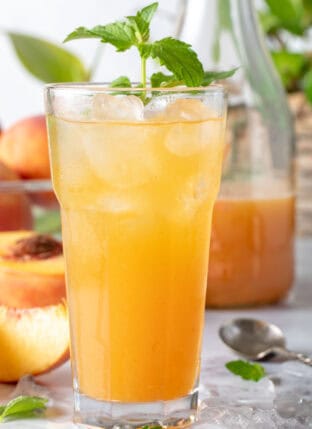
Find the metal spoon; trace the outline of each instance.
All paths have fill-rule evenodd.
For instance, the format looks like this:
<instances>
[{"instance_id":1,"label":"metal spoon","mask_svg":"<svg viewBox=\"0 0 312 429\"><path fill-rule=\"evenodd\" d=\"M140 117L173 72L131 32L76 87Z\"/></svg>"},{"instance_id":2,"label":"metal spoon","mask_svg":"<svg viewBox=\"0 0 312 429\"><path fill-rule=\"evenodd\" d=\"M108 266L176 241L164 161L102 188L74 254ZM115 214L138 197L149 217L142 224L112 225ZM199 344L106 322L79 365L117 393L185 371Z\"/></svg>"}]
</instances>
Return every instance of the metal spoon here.
<instances>
[{"instance_id":1,"label":"metal spoon","mask_svg":"<svg viewBox=\"0 0 312 429\"><path fill-rule=\"evenodd\" d=\"M221 326L219 330L219 334L224 343L239 354L251 360L263 360L275 357L287 360L297 360L307 365L312 366L312 359L306 355L290 351L286 348L286 344L284 334L277 326L264 321L252 319L246 319L243 318L234 320Z\"/></svg>"}]
</instances>

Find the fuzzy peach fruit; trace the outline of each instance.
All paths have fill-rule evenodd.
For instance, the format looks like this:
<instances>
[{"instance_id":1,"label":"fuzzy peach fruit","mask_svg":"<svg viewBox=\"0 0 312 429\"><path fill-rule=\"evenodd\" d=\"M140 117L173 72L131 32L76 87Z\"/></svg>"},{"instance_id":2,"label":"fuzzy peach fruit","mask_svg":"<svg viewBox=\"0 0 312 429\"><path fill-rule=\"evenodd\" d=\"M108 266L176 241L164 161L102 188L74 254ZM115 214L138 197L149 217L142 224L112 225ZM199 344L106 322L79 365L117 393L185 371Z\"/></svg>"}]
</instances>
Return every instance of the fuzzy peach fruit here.
<instances>
[{"instance_id":1,"label":"fuzzy peach fruit","mask_svg":"<svg viewBox=\"0 0 312 429\"><path fill-rule=\"evenodd\" d=\"M19 174L22 178L29 179L39 179L50 178L50 172L48 148L47 133L45 117L42 115L38 115L21 120L17 122L12 126L3 132L1 139L0 152L0 159L8 166Z\"/></svg>"}]
</instances>

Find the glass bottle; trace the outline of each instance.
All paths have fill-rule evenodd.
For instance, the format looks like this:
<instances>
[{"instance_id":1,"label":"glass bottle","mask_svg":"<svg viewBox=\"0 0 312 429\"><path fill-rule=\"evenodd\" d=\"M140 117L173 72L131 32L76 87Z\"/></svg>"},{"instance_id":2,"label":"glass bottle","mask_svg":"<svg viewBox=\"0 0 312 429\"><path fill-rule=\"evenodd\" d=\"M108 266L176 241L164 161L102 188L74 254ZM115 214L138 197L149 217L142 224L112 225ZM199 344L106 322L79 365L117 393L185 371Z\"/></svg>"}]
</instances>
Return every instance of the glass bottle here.
<instances>
[{"instance_id":1,"label":"glass bottle","mask_svg":"<svg viewBox=\"0 0 312 429\"><path fill-rule=\"evenodd\" d=\"M237 73L227 82L229 97L229 113L221 190L214 212L206 304L210 307L235 307L252 306L276 303L285 297L293 284L294 270L294 213L295 209L294 188L294 141L292 120L281 83L265 48L263 37L259 28L254 5L251 0L184 0L180 2L186 12L179 23L181 39L192 44L199 53L206 69L225 70L239 65Z\"/></svg>"}]
</instances>

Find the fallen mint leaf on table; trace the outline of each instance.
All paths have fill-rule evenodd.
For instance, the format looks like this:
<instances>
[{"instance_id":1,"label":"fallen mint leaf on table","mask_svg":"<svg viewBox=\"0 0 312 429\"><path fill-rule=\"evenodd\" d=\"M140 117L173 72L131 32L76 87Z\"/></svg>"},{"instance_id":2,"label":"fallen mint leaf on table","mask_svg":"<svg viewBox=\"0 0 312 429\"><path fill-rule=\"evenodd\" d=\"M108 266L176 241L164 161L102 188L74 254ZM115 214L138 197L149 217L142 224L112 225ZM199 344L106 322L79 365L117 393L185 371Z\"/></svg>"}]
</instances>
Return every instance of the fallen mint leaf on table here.
<instances>
[{"instance_id":1,"label":"fallen mint leaf on table","mask_svg":"<svg viewBox=\"0 0 312 429\"><path fill-rule=\"evenodd\" d=\"M249 380L257 382L261 379L266 376L266 372L263 366L257 363L251 363L247 361L238 360L228 362L225 366L228 370L234 374L246 380Z\"/></svg>"},{"instance_id":2,"label":"fallen mint leaf on table","mask_svg":"<svg viewBox=\"0 0 312 429\"><path fill-rule=\"evenodd\" d=\"M34 396L18 396L10 401L5 405L0 407L0 424L7 420L19 419L33 417L37 415L45 410L48 399L46 398Z\"/></svg>"}]
</instances>

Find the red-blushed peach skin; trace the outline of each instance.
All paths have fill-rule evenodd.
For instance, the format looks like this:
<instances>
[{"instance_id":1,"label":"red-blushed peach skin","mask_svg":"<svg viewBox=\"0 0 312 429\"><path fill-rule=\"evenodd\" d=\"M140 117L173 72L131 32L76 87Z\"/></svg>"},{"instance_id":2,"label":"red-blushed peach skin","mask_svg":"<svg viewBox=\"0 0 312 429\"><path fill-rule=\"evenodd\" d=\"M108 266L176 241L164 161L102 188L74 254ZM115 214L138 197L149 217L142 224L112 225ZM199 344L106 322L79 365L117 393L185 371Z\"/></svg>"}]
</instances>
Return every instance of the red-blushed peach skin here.
<instances>
[{"instance_id":1,"label":"red-blushed peach skin","mask_svg":"<svg viewBox=\"0 0 312 429\"><path fill-rule=\"evenodd\" d=\"M24 375L29 374L40 374L49 371L62 364L69 357L69 332L67 308L65 301L61 301L58 305L26 309L15 309L4 306L0 306L0 382L15 382Z\"/></svg>"},{"instance_id":2,"label":"red-blushed peach skin","mask_svg":"<svg viewBox=\"0 0 312 429\"><path fill-rule=\"evenodd\" d=\"M50 178L50 171L48 149L47 133L45 117L42 115L38 115L23 119L15 123L11 127L4 131L1 137L0 154L0 159L8 166L23 178L30 179L39 179Z\"/></svg>"},{"instance_id":3,"label":"red-blushed peach skin","mask_svg":"<svg viewBox=\"0 0 312 429\"><path fill-rule=\"evenodd\" d=\"M44 208L54 210L59 209L59 204L57 199L53 191L48 191L46 192L38 192L30 193L29 196L31 200L32 200L34 204Z\"/></svg>"},{"instance_id":4,"label":"red-blushed peach skin","mask_svg":"<svg viewBox=\"0 0 312 429\"><path fill-rule=\"evenodd\" d=\"M31 203L26 193L19 191L10 192L1 190L1 183L8 181L19 180L18 175L4 164L0 162L0 231L9 231L21 229L28 229L32 228L33 220L32 221Z\"/></svg>"},{"instance_id":5,"label":"red-blushed peach skin","mask_svg":"<svg viewBox=\"0 0 312 429\"><path fill-rule=\"evenodd\" d=\"M40 307L57 304L66 296L65 288L64 275L49 275L32 273L28 273L16 271L7 271L1 267L0 270L0 305L4 305L8 307L12 307L21 309L26 308Z\"/></svg>"}]
</instances>

